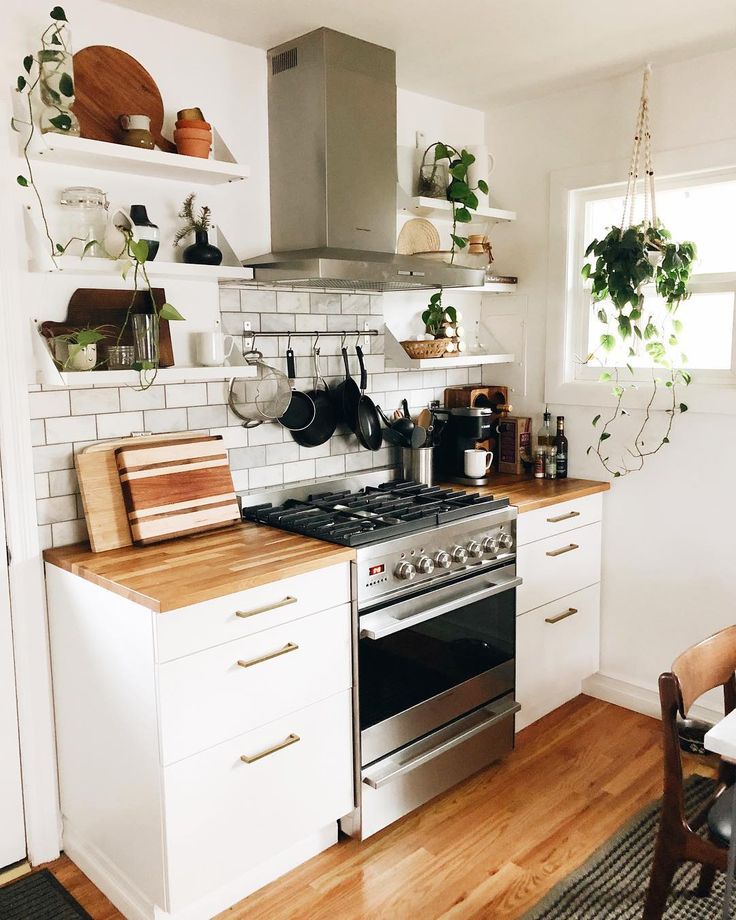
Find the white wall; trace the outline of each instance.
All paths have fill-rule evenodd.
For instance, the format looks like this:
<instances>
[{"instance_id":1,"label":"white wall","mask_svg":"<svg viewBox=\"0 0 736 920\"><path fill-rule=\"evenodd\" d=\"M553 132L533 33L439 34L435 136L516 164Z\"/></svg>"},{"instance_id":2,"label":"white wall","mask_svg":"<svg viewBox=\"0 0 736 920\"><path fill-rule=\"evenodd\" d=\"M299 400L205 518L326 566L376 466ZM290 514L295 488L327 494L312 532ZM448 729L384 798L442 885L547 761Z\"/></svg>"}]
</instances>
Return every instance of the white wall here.
<instances>
[{"instance_id":1,"label":"white wall","mask_svg":"<svg viewBox=\"0 0 736 920\"><path fill-rule=\"evenodd\" d=\"M733 523L736 507L732 457L736 448L734 417L689 413L677 418L671 444L649 461L644 471L614 483L605 503L601 673L654 690L659 675L685 647L736 620L735 596L730 574L733 570ZM487 143L497 162L490 182L500 205L518 210L518 222L496 238L496 257L520 276L519 293L528 299L528 397L515 396L515 409L538 415L543 410L548 286L548 196L550 171L629 158L641 78L636 72L624 78L610 80L487 113ZM736 136L736 110L730 88L736 80L736 50L706 56L654 70L651 95L655 169L657 152ZM585 455L595 408L550 405L552 413L566 414L571 444L571 474L576 476L606 478L604 470Z\"/></svg>"}]
</instances>

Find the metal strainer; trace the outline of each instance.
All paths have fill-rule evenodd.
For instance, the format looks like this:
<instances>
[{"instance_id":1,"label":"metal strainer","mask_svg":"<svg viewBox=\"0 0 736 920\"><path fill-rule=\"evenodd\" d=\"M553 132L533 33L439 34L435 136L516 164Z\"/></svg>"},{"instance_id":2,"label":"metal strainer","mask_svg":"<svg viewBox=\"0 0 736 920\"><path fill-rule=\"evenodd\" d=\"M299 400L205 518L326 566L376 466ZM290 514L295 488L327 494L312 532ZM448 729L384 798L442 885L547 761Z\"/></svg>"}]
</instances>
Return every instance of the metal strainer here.
<instances>
[{"instance_id":1,"label":"metal strainer","mask_svg":"<svg viewBox=\"0 0 736 920\"><path fill-rule=\"evenodd\" d=\"M233 412L243 423L244 428L255 427L265 421L276 420L282 416L291 402L292 392L288 377L281 371L263 361L263 356L260 351L253 349L243 355L247 365L256 368L256 377L237 380L231 379L228 396L228 403Z\"/></svg>"}]
</instances>

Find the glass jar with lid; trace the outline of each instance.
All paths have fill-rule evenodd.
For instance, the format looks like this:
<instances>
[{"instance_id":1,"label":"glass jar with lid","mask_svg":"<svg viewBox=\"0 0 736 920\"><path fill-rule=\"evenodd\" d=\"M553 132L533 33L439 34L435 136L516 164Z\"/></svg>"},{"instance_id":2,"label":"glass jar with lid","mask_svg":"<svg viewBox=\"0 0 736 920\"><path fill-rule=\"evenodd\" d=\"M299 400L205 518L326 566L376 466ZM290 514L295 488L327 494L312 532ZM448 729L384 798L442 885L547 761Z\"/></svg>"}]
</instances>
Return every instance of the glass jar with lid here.
<instances>
[{"instance_id":1,"label":"glass jar with lid","mask_svg":"<svg viewBox=\"0 0 736 920\"><path fill-rule=\"evenodd\" d=\"M62 220L59 241L65 248L64 254L81 256L87 244L96 241L86 252L85 257L108 257L102 245L106 230L108 202L105 192L96 187L71 187L63 190L60 197Z\"/></svg>"}]
</instances>

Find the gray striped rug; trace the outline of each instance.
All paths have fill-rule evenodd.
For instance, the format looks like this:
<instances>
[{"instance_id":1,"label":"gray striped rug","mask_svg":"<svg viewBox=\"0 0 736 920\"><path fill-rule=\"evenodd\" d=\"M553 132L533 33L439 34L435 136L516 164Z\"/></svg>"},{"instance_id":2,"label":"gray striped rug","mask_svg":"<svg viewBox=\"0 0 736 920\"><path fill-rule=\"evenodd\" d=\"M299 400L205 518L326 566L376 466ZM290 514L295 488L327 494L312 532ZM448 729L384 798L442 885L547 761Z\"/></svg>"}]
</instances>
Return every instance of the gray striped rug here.
<instances>
[{"instance_id":1,"label":"gray striped rug","mask_svg":"<svg viewBox=\"0 0 736 920\"><path fill-rule=\"evenodd\" d=\"M555 886L522 920L636 920L640 920L649 879L660 805L657 801L644 809L610 839L580 867ZM701 871L698 865L689 863L682 866L675 877L664 920L720 920L723 902L725 878L723 873L717 873L710 898L700 898L693 895ZM695 775L686 782L686 807L689 813L695 812L708 795L712 787L712 780Z\"/></svg>"}]
</instances>

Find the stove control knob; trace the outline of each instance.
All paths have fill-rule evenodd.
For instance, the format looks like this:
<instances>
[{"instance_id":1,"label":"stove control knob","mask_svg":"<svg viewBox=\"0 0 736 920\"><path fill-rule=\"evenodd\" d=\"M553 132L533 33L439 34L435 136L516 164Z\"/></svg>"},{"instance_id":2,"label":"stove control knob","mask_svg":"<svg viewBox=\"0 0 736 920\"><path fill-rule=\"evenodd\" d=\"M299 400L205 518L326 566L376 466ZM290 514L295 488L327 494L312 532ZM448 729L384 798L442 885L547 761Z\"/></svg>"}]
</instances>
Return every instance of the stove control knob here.
<instances>
[{"instance_id":1,"label":"stove control knob","mask_svg":"<svg viewBox=\"0 0 736 920\"><path fill-rule=\"evenodd\" d=\"M416 569L413 564L406 562L400 562L395 569L395 576L402 580L412 580L416 575Z\"/></svg>"},{"instance_id":2,"label":"stove control knob","mask_svg":"<svg viewBox=\"0 0 736 920\"><path fill-rule=\"evenodd\" d=\"M510 550L513 546L513 539L511 535L507 533L503 532L498 535L498 540L499 546L501 550Z\"/></svg>"},{"instance_id":3,"label":"stove control knob","mask_svg":"<svg viewBox=\"0 0 736 920\"><path fill-rule=\"evenodd\" d=\"M460 546L454 546L451 552L452 560L458 563L463 564L467 561L468 557L468 553L466 549Z\"/></svg>"},{"instance_id":4,"label":"stove control knob","mask_svg":"<svg viewBox=\"0 0 736 920\"><path fill-rule=\"evenodd\" d=\"M484 554L491 555L495 555L499 552L500 546L498 536L485 536L481 542L481 547Z\"/></svg>"},{"instance_id":5,"label":"stove control knob","mask_svg":"<svg viewBox=\"0 0 736 920\"><path fill-rule=\"evenodd\" d=\"M479 542L472 540L467 544L466 548L468 555L472 558L476 559L480 558L483 554L482 546Z\"/></svg>"},{"instance_id":6,"label":"stove control knob","mask_svg":"<svg viewBox=\"0 0 736 920\"><path fill-rule=\"evenodd\" d=\"M440 551L435 555L434 562L437 567L442 569L446 569L450 567L452 563L452 559L449 553L445 551Z\"/></svg>"},{"instance_id":7,"label":"stove control knob","mask_svg":"<svg viewBox=\"0 0 736 920\"><path fill-rule=\"evenodd\" d=\"M420 574L428 575L434 572L435 564L431 558L427 556L423 556L419 558L416 566L417 570Z\"/></svg>"}]
</instances>

